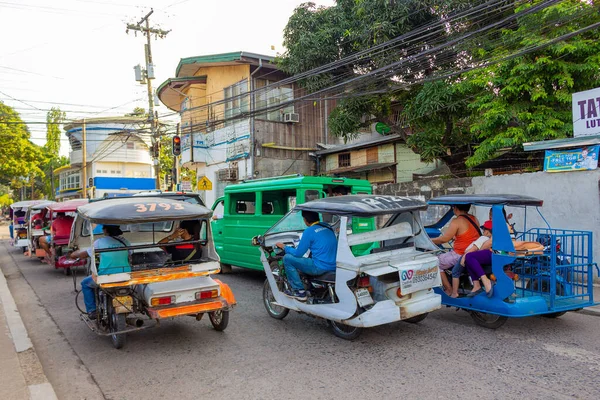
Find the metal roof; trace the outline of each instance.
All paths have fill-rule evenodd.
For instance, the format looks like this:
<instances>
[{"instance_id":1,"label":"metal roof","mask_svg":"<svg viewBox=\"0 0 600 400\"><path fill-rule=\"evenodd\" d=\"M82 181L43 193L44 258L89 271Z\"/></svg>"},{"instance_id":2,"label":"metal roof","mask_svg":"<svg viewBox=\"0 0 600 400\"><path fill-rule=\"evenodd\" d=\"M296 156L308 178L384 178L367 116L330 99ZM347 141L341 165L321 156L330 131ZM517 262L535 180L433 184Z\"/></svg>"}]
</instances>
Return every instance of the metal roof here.
<instances>
[{"instance_id":1,"label":"metal roof","mask_svg":"<svg viewBox=\"0 0 600 400\"><path fill-rule=\"evenodd\" d=\"M165 106L174 111L181 111L180 107L183 100L187 95L180 90L184 89L191 84L206 84L207 80L207 76L205 75L175 78L170 78L158 86L156 92L160 100Z\"/></svg>"},{"instance_id":2,"label":"metal roof","mask_svg":"<svg viewBox=\"0 0 600 400\"><path fill-rule=\"evenodd\" d=\"M446 195L433 198L428 201L428 204L433 205L453 205L462 204L485 205L491 205L502 204L512 206L543 206L543 201L534 197L511 194L459 194L454 195Z\"/></svg>"},{"instance_id":3,"label":"metal roof","mask_svg":"<svg viewBox=\"0 0 600 400\"><path fill-rule=\"evenodd\" d=\"M75 199L57 203L53 204L48 208L55 212L63 212L76 211L78 207L88 204L89 200L87 199Z\"/></svg>"},{"instance_id":4,"label":"metal roof","mask_svg":"<svg viewBox=\"0 0 600 400\"><path fill-rule=\"evenodd\" d=\"M83 205L78 208L78 215L94 223L107 224L120 224L183 220L191 220L210 216L213 211L203 206L166 198L154 197L140 197L118 198L108 199Z\"/></svg>"},{"instance_id":5,"label":"metal roof","mask_svg":"<svg viewBox=\"0 0 600 400\"><path fill-rule=\"evenodd\" d=\"M353 150L370 147L377 145L389 143L398 141L403 139L401 135L397 134L392 134L394 135L389 135L373 140L352 144L348 145L346 144L335 146L322 150L314 152L318 155L324 155L337 153L339 152Z\"/></svg>"},{"instance_id":6,"label":"metal roof","mask_svg":"<svg viewBox=\"0 0 600 400\"><path fill-rule=\"evenodd\" d=\"M312 211L322 213L330 213L338 215L370 216L386 214L392 214L409 211L424 210L427 208L427 204L419 199L407 197L380 195L346 195L342 196L329 197L312 201L298 205L293 209Z\"/></svg>"},{"instance_id":7,"label":"metal roof","mask_svg":"<svg viewBox=\"0 0 600 400\"><path fill-rule=\"evenodd\" d=\"M263 55L241 51L233 52L190 57L181 59L176 69L176 77L186 76L190 76L194 75L198 68L202 66L234 65L239 64L254 64L258 65L260 62L265 61L271 64L275 68L274 61L275 57L271 56ZM186 68L191 65L194 68Z\"/></svg>"},{"instance_id":8,"label":"metal roof","mask_svg":"<svg viewBox=\"0 0 600 400\"><path fill-rule=\"evenodd\" d=\"M523 145L524 151L530 151L552 149L558 149L574 147L587 146L600 144L600 135L591 135L589 136L584 136L569 138L525 143Z\"/></svg>"}]
</instances>

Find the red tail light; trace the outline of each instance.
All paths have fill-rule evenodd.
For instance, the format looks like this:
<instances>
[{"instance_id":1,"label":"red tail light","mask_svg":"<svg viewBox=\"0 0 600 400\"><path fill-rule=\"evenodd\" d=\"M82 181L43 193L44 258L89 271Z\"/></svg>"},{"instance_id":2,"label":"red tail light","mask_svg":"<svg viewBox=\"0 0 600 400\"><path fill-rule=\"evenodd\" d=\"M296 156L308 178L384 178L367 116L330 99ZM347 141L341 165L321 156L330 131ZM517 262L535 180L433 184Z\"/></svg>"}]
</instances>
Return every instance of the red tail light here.
<instances>
[{"instance_id":1,"label":"red tail light","mask_svg":"<svg viewBox=\"0 0 600 400\"><path fill-rule=\"evenodd\" d=\"M163 305L168 305L172 304L175 300L175 296L169 296L165 297L160 297L151 299L151 304L152 306Z\"/></svg>"},{"instance_id":2,"label":"red tail light","mask_svg":"<svg viewBox=\"0 0 600 400\"><path fill-rule=\"evenodd\" d=\"M358 282L358 287L369 287L370 285L370 283L369 276L364 275L366 276L363 276L359 277Z\"/></svg>"},{"instance_id":3,"label":"red tail light","mask_svg":"<svg viewBox=\"0 0 600 400\"><path fill-rule=\"evenodd\" d=\"M218 297L218 290L216 289L212 289L214 290L209 290L200 292L196 292L195 296L197 300L207 299L212 298Z\"/></svg>"}]
</instances>

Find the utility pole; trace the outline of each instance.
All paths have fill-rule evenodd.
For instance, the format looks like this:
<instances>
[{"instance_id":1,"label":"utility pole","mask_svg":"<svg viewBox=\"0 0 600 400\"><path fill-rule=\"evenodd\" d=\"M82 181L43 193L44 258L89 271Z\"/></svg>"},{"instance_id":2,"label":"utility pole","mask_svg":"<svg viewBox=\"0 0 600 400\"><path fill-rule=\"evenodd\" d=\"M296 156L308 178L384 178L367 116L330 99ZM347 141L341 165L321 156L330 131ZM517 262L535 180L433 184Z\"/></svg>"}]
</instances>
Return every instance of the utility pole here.
<instances>
[{"instance_id":1,"label":"utility pole","mask_svg":"<svg viewBox=\"0 0 600 400\"><path fill-rule=\"evenodd\" d=\"M151 127L152 143L153 155L156 179L156 188L160 189L161 185L160 176L159 151L160 145L157 131L158 122L158 118L155 117L154 106L153 92L151 80L155 78L154 73L154 67L152 59L151 46L151 34L155 34L157 37L164 38L171 30L166 31L159 29L150 27L149 17L154 13L152 8L149 13L145 16L136 24L127 24L127 34L130 30L143 32L147 39L145 46L145 53L146 69L143 71L139 70L139 66L133 68L136 72L136 79L141 83L147 83L148 99L148 114ZM143 22L146 25L142 26Z\"/></svg>"}]
</instances>

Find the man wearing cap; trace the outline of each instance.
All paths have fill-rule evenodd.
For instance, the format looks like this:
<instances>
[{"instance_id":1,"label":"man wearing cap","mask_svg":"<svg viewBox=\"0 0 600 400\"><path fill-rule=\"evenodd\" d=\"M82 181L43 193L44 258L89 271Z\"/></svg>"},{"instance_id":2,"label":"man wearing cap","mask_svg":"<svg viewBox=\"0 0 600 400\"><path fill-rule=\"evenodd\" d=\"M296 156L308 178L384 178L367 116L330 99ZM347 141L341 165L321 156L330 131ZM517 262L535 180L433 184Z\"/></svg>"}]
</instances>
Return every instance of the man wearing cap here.
<instances>
[{"instance_id":1,"label":"man wearing cap","mask_svg":"<svg viewBox=\"0 0 600 400\"><path fill-rule=\"evenodd\" d=\"M97 268L98 275L104 275L130 271L129 254L128 250L107 252L100 254L100 262ZM122 232L118 225L103 225L102 229L104 236L94 241L93 248L97 250L104 249L109 249L130 246L129 242L121 236ZM86 310L90 319L96 319L96 301L94 291L96 284L91 275L82 280L81 284ZM71 252L68 257L75 259L87 258L92 256L92 248Z\"/></svg>"}]
</instances>

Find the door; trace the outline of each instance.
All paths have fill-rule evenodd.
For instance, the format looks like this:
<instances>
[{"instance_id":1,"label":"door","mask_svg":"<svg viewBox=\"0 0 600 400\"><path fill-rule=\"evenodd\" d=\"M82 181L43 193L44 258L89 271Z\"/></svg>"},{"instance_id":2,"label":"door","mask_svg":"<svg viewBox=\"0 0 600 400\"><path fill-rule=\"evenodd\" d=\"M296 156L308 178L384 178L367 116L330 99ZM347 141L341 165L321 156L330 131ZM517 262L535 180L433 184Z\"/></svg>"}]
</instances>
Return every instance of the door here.
<instances>
[{"instance_id":1,"label":"door","mask_svg":"<svg viewBox=\"0 0 600 400\"><path fill-rule=\"evenodd\" d=\"M211 221L211 225L213 238L213 242L216 250L222 260L223 259L224 251L223 252L224 240L224 218L224 198L222 197L216 200L212 208L213 212L213 217Z\"/></svg>"}]
</instances>

